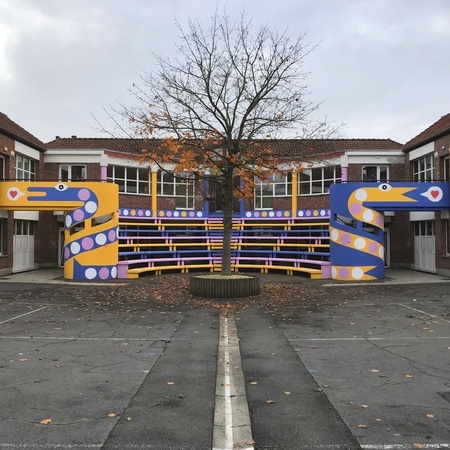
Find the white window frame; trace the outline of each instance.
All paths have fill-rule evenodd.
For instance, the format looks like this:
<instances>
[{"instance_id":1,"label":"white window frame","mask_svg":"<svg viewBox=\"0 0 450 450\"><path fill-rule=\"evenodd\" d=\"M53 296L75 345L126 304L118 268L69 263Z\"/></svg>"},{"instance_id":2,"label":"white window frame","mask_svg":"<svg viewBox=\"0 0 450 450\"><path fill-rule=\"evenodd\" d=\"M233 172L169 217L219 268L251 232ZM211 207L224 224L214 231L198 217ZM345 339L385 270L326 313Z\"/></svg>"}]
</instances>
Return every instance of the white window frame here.
<instances>
[{"instance_id":1,"label":"white window frame","mask_svg":"<svg viewBox=\"0 0 450 450\"><path fill-rule=\"evenodd\" d=\"M36 180L37 161L27 156L20 154L16 154L15 163L15 178L18 180ZM21 163L22 167L18 167Z\"/></svg>"},{"instance_id":2,"label":"white window frame","mask_svg":"<svg viewBox=\"0 0 450 450\"><path fill-rule=\"evenodd\" d=\"M4 157L2 156L0 156L0 180L4 180L5 178L5 167L6 161Z\"/></svg>"},{"instance_id":3,"label":"white window frame","mask_svg":"<svg viewBox=\"0 0 450 450\"><path fill-rule=\"evenodd\" d=\"M273 209L273 199L276 197L290 197L292 194L292 174L290 173L285 174L281 173L274 173L264 180L255 177L254 200L254 210L269 210Z\"/></svg>"},{"instance_id":4,"label":"white window frame","mask_svg":"<svg viewBox=\"0 0 450 450\"><path fill-rule=\"evenodd\" d=\"M83 164L61 164L59 167L59 181L82 181L87 179L87 166ZM81 176L79 176L74 172L79 169L81 169ZM67 176L63 176L63 170L67 171Z\"/></svg>"},{"instance_id":5,"label":"white window frame","mask_svg":"<svg viewBox=\"0 0 450 450\"><path fill-rule=\"evenodd\" d=\"M429 153L429 154L423 156L412 161L413 165L413 177L414 181L432 181L434 178L434 161L433 154Z\"/></svg>"},{"instance_id":6,"label":"white window frame","mask_svg":"<svg viewBox=\"0 0 450 450\"><path fill-rule=\"evenodd\" d=\"M107 180L115 183L119 185L119 193L123 194L144 195L149 195L150 191L150 172L148 168L143 168L115 165L108 165L107 172Z\"/></svg>"},{"instance_id":7,"label":"white window frame","mask_svg":"<svg viewBox=\"0 0 450 450\"><path fill-rule=\"evenodd\" d=\"M448 156L447 156L443 158L443 181L450 181L450 157Z\"/></svg>"},{"instance_id":8,"label":"white window frame","mask_svg":"<svg viewBox=\"0 0 450 450\"><path fill-rule=\"evenodd\" d=\"M1 218L0 219L0 255L3 256L7 255L7 219Z\"/></svg>"},{"instance_id":9,"label":"white window frame","mask_svg":"<svg viewBox=\"0 0 450 450\"><path fill-rule=\"evenodd\" d=\"M307 168L298 173L298 196L304 196L323 195L329 193L329 188L331 184L341 181L341 165L329 165L323 166ZM328 173L331 169L332 174Z\"/></svg>"},{"instance_id":10,"label":"white window frame","mask_svg":"<svg viewBox=\"0 0 450 450\"><path fill-rule=\"evenodd\" d=\"M157 194L163 197L171 197L175 199L175 209L193 210L195 205L195 188L194 177L192 173L184 172L175 173L171 171L158 171Z\"/></svg>"},{"instance_id":11,"label":"white window frame","mask_svg":"<svg viewBox=\"0 0 450 450\"><path fill-rule=\"evenodd\" d=\"M374 181L378 182L389 181L389 165L379 165L367 164L362 167L362 180L367 181ZM367 174L367 170L370 168L371 169L375 169L375 174L369 178L368 178ZM382 175L382 171L385 171L386 175L384 178Z\"/></svg>"}]
</instances>

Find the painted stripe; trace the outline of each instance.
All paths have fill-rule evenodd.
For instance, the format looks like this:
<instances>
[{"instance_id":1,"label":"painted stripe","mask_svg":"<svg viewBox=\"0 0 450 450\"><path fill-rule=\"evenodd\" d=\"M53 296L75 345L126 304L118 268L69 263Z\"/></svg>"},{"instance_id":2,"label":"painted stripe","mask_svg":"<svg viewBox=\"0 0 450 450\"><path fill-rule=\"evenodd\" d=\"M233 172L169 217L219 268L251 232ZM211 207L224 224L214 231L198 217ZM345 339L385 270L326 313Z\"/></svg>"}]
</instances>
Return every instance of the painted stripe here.
<instances>
[{"instance_id":1,"label":"painted stripe","mask_svg":"<svg viewBox=\"0 0 450 450\"><path fill-rule=\"evenodd\" d=\"M427 336L419 337L415 336L413 337L361 337L327 338L288 338L288 340L292 342L303 341L307 342L316 341L363 341L367 342L376 341L402 341L425 340L443 340L450 339L450 336Z\"/></svg>"},{"instance_id":2,"label":"painted stripe","mask_svg":"<svg viewBox=\"0 0 450 450\"><path fill-rule=\"evenodd\" d=\"M20 444L14 444L0 443L0 448L25 449L90 449L101 448L104 444L77 444L73 445L69 444L24 444L26 443Z\"/></svg>"},{"instance_id":3,"label":"painted stripe","mask_svg":"<svg viewBox=\"0 0 450 450\"><path fill-rule=\"evenodd\" d=\"M230 360L230 349L229 330L228 319L226 316L224 319L224 352L225 356L224 361L224 383L225 411L225 425L225 436L224 449L233 449L233 419L232 415L231 394Z\"/></svg>"},{"instance_id":4,"label":"painted stripe","mask_svg":"<svg viewBox=\"0 0 450 450\"><path fill-rule=\"evenodd\" d=\"M0 325L11 321L37 312L42 310L50 308L52 306L44 306L42 307L37 309L14 317L8 319L0 322Z\"/></svg>"},{"instance_id":5,"label":"painted stripe","mask_svg":"<svg viewBox=\"0 0 450 450\"><path fill-rule=\"evenodd\" d=\"M414 311L428 316L445 322L450 323L450 320L445 319L435 315L429 313L415 308L409 306L404 304L398 304L401 306Z\"/></svg>"},{"instance_id":6,"label":"painted stripe","mask_svg":"<svg viewBox=\"0 0 450 450\"><path fill-rule=\"evenodd\" d=\"M414 450L419 448L424 449L450 449L450 443L430 444L421 444L417 443L415 444L387 444L373 445L371 444L361 445L362 450Z\"/></svg>"},{"instance_id":7,"label":"painted stripe","mask_svg":"<svg viewBox=\"0 0 450 450\"><path fill-rule=\"evenodd\" d=\"M119 338L110 338L106 337L102 338L98 337L65 337L57 336L53 337L49 336L0 336L0 339L7 340L41 340L64 341L120 341L118 342L126 341L149 342L153 342L157 341L168 342L174 340L170 338L125 338L127 337Z\"/></svg>"}]
</instances>

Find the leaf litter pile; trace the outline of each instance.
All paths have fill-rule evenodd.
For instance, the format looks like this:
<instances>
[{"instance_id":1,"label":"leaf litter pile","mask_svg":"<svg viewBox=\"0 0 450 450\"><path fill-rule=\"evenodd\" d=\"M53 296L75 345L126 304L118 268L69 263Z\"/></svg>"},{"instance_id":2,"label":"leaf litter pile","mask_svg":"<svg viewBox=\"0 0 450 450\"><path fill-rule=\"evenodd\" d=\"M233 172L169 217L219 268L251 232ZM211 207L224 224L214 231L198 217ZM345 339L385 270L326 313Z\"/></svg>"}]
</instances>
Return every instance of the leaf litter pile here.
<instances>
[{"instance_id":1,"label":"leaf litter pile","mask_svg":"<svg viewBox=\"0 0 450 450\"><path fill-rule=\"evenodd\" d=\"M320 306L331 306L341 304L340 298L336 298L336 292L332 289L321 286L325 283L304 277L272 274L261 274L261 291L259 295L238 299L223 299L203 298L192 295L189 291L189 274L164 274L157 276L144 276L137 280L124 280L125 282L92 287L88 289L76 290L72 295L73 299L85 306L112 307L122 309L127 312L145 307L147 311L185 311L190 309L211 308L225 309L231 312L236 312L251 307L261 307L271 313L283 316L287 320L295 320L296 316L301 314L306 310L314 309Z\"/></svg>"},{"instance_id":2,"label":"leaf litter pile","mask_svg":"<svg viewBox=\"0 0 450 450\"><path fill-rule=\"evenodd\" d=\"M281 321L294 323L306 313L325 308L335 308L346 303L348 299L370 299L395 296L409 298L417 293L410 292L407 286L372 286L364 285L347 287L343 286L337 287L330 286L330 280L311 280L306 276L290 276L278 274L261 274L261 291L259 295L237 299L223 299L203 298L192 295L189 291L189 274L178 274L148 275L136 280L119 280L108 283L77 284L69 282L62 284L34 285L19 284L8 292L4 292L1 296L7 298L11 301L31 298L52 303L74 303L78 306L111 309L125 313L131 313L145 310L149 312L156 311L174 311L181 312L193 309L214 308L236 312L251 307L263 308Z\"/></svg>"}]
</instances>

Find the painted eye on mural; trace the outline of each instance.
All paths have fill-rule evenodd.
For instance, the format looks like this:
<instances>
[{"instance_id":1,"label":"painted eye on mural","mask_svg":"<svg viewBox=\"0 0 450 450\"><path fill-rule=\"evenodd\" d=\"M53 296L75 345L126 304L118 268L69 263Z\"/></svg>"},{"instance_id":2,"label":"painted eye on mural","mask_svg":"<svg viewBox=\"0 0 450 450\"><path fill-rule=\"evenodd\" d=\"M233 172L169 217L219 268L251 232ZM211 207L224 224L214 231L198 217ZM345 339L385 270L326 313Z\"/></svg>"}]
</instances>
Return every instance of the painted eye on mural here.
<instances>
[{"instance_id":1,"label":"painted eye on mural","mask_svg":"<svg viewBox=\"0 0 450 450\"><path fill-rule=\"evenodd\" d=\"M384 191L386 192L392 189L392 186L386 183L382 183L384 184L379 185L378 189L382 190L380 191Z\"/></svg>"},{"instance_id":2,"label":"painted eye on mural","mask_svg":"<svg viewBox=\"0 0 450 450\"><path fill-rule=\"evenodd\" d=\"M67 185L63 183L60 183L56 185L55 188L58 191L65 191L68 187Z\"/></svg>"}]
</instances>

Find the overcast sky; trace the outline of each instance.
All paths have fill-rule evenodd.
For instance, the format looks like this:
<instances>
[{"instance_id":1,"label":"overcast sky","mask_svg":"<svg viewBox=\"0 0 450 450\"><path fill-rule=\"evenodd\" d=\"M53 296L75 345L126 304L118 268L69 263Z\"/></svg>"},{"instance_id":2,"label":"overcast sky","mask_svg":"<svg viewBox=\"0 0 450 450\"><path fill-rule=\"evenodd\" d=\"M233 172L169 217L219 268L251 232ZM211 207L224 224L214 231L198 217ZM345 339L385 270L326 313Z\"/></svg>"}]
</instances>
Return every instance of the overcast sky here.
<instances>
[{"instance_id":1,"label":"overcast sky","mask_svg":"<svg viewBox=\"0 0 450 450\"><path fill-rule=\"evenodd\" d=\"M56 136L107 137L98 130L92 114L103 120L103 108L133 101L128 90L142 72L150 72L154 67L153 53L165 56L173 53L176 37L175 19L184 25L190 17L208 25L217 5L221 11L224 5L231 16L244 8L253 19L254 26L265 24L288 32L294 38L306 31L309 42L321 44L305 63L305 69L311 72L308 81L313 101L321 103L320 114L332 121L347 123L341 131L341 137L358 138L389 138L404 143L450 111L450 0L244 0L122 0L0 0L0 111L46 143Z\"/></svg>"}]
</instances>

